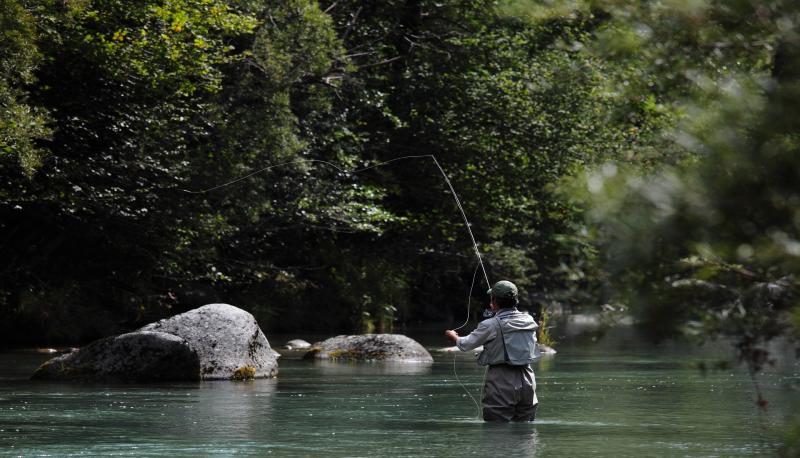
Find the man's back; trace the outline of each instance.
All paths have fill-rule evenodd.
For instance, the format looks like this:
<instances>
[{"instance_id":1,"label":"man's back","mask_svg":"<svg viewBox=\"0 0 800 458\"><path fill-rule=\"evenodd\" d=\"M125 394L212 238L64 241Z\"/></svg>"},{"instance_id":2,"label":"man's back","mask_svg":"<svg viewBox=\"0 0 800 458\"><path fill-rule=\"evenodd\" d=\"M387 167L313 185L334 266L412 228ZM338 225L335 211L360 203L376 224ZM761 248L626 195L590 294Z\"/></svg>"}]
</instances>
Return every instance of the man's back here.
<instances>
[{"instance_id":1,"label":"man's back","mask_svg":"<svg viewBox=\"0 0 800 458\"><path fill-rule=\"evenodd\" d=\"M522 312L515 309L502 309L493 317L480 324L494 327L494 332L488 335L492 336L484 345L484 349L477 362L482 365L508 364L513 365L524 365L532 363L536 355L536 330L538 326L530 314Z\"/></svg>"}]
</instances>

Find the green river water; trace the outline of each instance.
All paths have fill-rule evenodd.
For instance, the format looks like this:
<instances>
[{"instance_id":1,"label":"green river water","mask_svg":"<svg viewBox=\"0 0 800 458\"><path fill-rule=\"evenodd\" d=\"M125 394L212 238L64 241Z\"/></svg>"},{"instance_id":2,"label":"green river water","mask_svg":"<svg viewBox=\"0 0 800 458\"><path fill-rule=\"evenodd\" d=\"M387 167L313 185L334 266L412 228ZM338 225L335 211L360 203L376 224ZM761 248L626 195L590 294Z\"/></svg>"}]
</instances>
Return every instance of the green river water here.
<instances>
[{"instance_id":1,"label":"green river water","mask_svg":"<svg viewBox=\"0 0 800 458\"><path fill-rule=\"evenodd\" d=\"M712 362L732 354L722 345L697 349L677 342L655 346L641 341L630 328L622 328L597 341L584 338L564 338L555 357L544 358L535 365L540 403L537 421L533 424L487 425L477 418L477 409L453 375L454 364L459 377L478 400L483 373L469 354L436 353L431 365L305 362L290 354L280 360L279 378L246 382L213 382L149 385L72 384L28 382L27 377L48 355L17 351L0 352L0 456L26 456L380 456L773 456L787 415L797 409L800 369L789 348L776 348L785 357L759 379L771 407L764 413L755 408L753 384L743 369L735 367L702 373L695 367L698 361ZM413 336L430 347L446 345L439 336ZM285 340L271 337L274 346Z\"/></svg>"}]
</instances>

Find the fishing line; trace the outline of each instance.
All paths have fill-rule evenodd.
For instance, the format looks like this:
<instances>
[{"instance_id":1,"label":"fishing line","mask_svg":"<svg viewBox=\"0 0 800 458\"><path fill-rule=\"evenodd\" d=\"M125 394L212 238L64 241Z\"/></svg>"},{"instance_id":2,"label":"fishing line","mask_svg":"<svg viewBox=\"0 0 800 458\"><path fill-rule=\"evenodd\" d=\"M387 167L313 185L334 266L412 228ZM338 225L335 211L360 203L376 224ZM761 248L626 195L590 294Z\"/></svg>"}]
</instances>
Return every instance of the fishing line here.
<instances>
[{"instance_id":1,"label":"fishing line","mask_svg":"<svg viewBox=\"0 0 800 458\"><path fill-rule=\"evenodd\" d=\"M472 277L472 281L467 299L467 308L466 306L467 311L466 318L464 323L458 327L457 327L452 330L456 331L464 327L468 324L470 315L470 307L472 292L474 288L475 280L479 266L477 264Z\"/></svg>"},{"instance_id":2,"label":"fishing line","mask_svg":"<svg viewBox=\"0 0 800 458\"><path fill-rule=\"evenodd\" d=\"M487 285L491 286L476 240L471 229L471 224L468 220L459 197L454 188L449 178L435 156L430 155L408 155L395 158L365 167L351 170L347 170L327 161L315 159L298 159L275 164L269 165L227 182L200 191L183 190L181 191L191 194L203 194L233 185L254 176L278 167L300 163L319 163L331 167L344 174L355 174L406 159L431 158L440 172L451 193L462 216L466 228L471 240L475 254Z\"/></svg>"},{"instance_id":3,"label":"fishing line","mask_svg":"<svg viewBox=\"0 0 800 458\"><path fill-rule=\"evenodd\" d=\"M474 287L479 266L477 264L472 277L472 281L467 299L467 314L465 322L460 326L452 330L456 331L467 325L469 321L472 292ZM479 413L480 411L480 406L468 389L460 379L457 373L456 365L457 353L453 352L453 373L458 383L474 403Z\"/></svg>"}]
</instances>

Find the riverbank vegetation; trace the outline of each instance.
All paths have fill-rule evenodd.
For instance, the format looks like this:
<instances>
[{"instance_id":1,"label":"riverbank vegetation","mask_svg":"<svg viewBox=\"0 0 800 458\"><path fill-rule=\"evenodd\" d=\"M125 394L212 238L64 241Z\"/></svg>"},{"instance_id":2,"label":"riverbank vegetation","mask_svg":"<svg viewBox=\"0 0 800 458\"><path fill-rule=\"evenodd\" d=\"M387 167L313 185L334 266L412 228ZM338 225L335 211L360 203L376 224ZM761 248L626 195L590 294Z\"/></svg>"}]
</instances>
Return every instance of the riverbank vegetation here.
<instances>
[{"instance_id":1,"label":"riverbank vegetation","mask_svg":"<svg viewBox=\"0 0 800 458\"><path fill-rule=\"evenodd\" d=\"M789 1L625 3L619 2L450 1L173 0L101 1L0 0L0 250L5 260L0 271L0 331L7 343L79 342L114 333L206 303L225 301L252 311L264 329L272 331L381 331L429 322L460 322L476 265L470 239L447 186L429 155L436 157L457 190L491 279L507 278L521 286L528 307L626 305L657 337L678 331L735 338L741 358L755 373L771 360L764 343L777 336L792 336L800 324L794 276L798 268L798 69L798 6ZM406 156L415 156L358 173L346 173ZM481 308L483 284L472 299L473 312Z\"/></svg>"},{"instance_id":2,"label":"riverbank vegetation","mask_svg":"<svg viewBox=\"0 0 800 458\"><path fill-rule=\"evenodd\" d=\"M619 163L608 164L588 174L586 185L591 226L596 230L607 275L620 299L631 307L655 337L681 333L702 339L720 337L732 339L739 359L753 375L775 362L767 347L774 338L798 338L797 272L800 199L797 131L800 108L800 38L797 27L800 9L794 2L689 3L680 8L664 8L658 5L618 6L609 37L598 42L600 51L631 62L640 74L658 76L648 81L649 94L674 121L663 131L666 145L678 152L676 161L661 161L652 169L642 169ZM758 393L758 403L763 406L767 403Z\"/></svg>"}]
</instances>

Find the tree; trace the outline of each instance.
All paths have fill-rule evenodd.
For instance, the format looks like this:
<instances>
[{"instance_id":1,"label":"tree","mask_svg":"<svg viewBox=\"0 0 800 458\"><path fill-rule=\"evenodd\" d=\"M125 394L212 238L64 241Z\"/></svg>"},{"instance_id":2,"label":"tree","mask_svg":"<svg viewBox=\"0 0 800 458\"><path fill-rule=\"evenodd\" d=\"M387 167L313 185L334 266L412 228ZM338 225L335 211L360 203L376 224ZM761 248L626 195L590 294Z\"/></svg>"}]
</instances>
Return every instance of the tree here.
<instances>
[{"instance_id":1,"label":"tree","mask_svg":"<svg viewBox=\"0 0 800 458\"><path fill-rule=\"evenodd\" d=\"M621 41L642 70L632 85L639 88L649 80L663 80L651 92L677 120L667 134L672 151L681 151L678 159L646 172L627 166L610 166L590 176L587 182L594 205L594 217L600 223L607 248L607 264L643 320L660 336L681 329L702 337L724 336L733 339L739 357L754 375L772 360L766 346L773 338L797 335L799 311L796 292L797 254L794 248L798 235L796 211L800 197L796 191L797 169L798 58L797 7L793 2L715 2L678 9L666 9L650 5L627 6L607 5L616 17L599 48L603 53Z\"/></svg>"},{"instance_id":2,"label":"tree","mask_svg":"<svg viewBox=\"0 0 800 458\"><path fill-rule=\"evenodd\" d=\"M565 293L585 284L591 248L581 233L580 209L556 190L559 180L618 152L617 141L625 137L624 123L607 121L605 114L617 101L605 94L604 63L569 46L574 40L588 39L602 19L590 14L533 23L502 15L487 2L442 3L409 1L376 3L362 8L360 3L336 2L331 11L336 25L344 32L344 44L357 70L344 76L339 93L352 141L344 144L362 158L380 162L409 154L433 154L443 164L462 200L493 278L510 277L531 291L528 301L541 299L581 302L586 298ZM466 288L475 266L470 243L455 205L435 167L422 161L405 161L377 170L368 177L370 184L388 189L383 207L401 218L384 233L379 243L403 246L406 253L419 253L409 273L413 303L432 305L421 308L421 315L447 319L450 310L434 304L452 303L452 292ZM341 155L341 143L333 149Z\"/></svg>"},{"instance_id":3,"label":"tree","mask_svg":"<svg viewBox=\"0 0 800 458\"><path fill-rule=\"evenodd\" d=\"M394 323L450 318L454 293L465 289L475 269L472 248L451 194L428 155L437 156L463 201L492 277L509 277L528 289L528 301L584 302L593 296L575 294L596 272L590 261L594 254L581 221L582 208L558 189L562 180L620 153L620 144L640 144L647 112L635 119L605 115L618 109L619 98L607 91L611 67L601 59L583 52L575 43L590 41L607 18L592 12L528 21L505 15L493 2L469 0L447 3L413 0L358 2L175 0L56 2L18 1L29 13L41 59L24 102L48 114L53 135L34 144L49 157L28 179L10 154L0 160L3 254L9 261L0 272L8 336L48 335L53 339L84 340L217 299L241 304L255 313L263 327L275 330L390 329ZM355 174L346 171L410 156L419 156ZM301 318L312 313L328 318L310 324Z\"/></svg>"},{"instance_id":4,"label":"tree","mask_svg":"<svg viewBox=\"0 0 800 458\"><path fill-rule=\"evenodd\" d=\"M0 4L0 155L12 157L17 160L24 173L30 175L40 165L44 152L36 144L36 140L45 139L50 135L50 129L46 126L47 112L28 103L28 94L26 86L35 82L34 71L42 58L35 44L36 36L33 16L17 2L10 0L3 0Z\"/></svg>"},{"instance_id":5,"label":"tree","mask_svg":"<svg viewBox=\"0 0 800 458\"><path fill-rule=\"evenodd\" d=\"M215 244L240 228L236 225L291 187L287 176L279 190L265 195L248 194L249 199L231 204L230 195L195 200L180 190L233 176L254 163L295 156L300 148L288 99L292 84L323 66L325 54L337 53L332 33L324 34L325 20L311 2L287 2L277 4L141 0L136 2L42 2L15 3L18 11L31 11L42 61L30 90L30 104L51 113L52 138L40 146L50 157L31 178L25 177L13 157L3 157L2 226L6 263L2 272L4 322L10 335L43 334L42 339L81 340L163 314L181 288L191 288L190 282L211 284L226 278L215 265L221 256ZM271 12L287 17L297 10L304 12L286 33L297 35L312 30L321 30L305 46L284 50L284 56L260 52L267 45L274 51L288 42L266 22ZM265 179L255 186L272 186ZM94 320L74 319L91 314ZM265 68L277 74L264 77Z\"/></svg>"}]
</instances>

